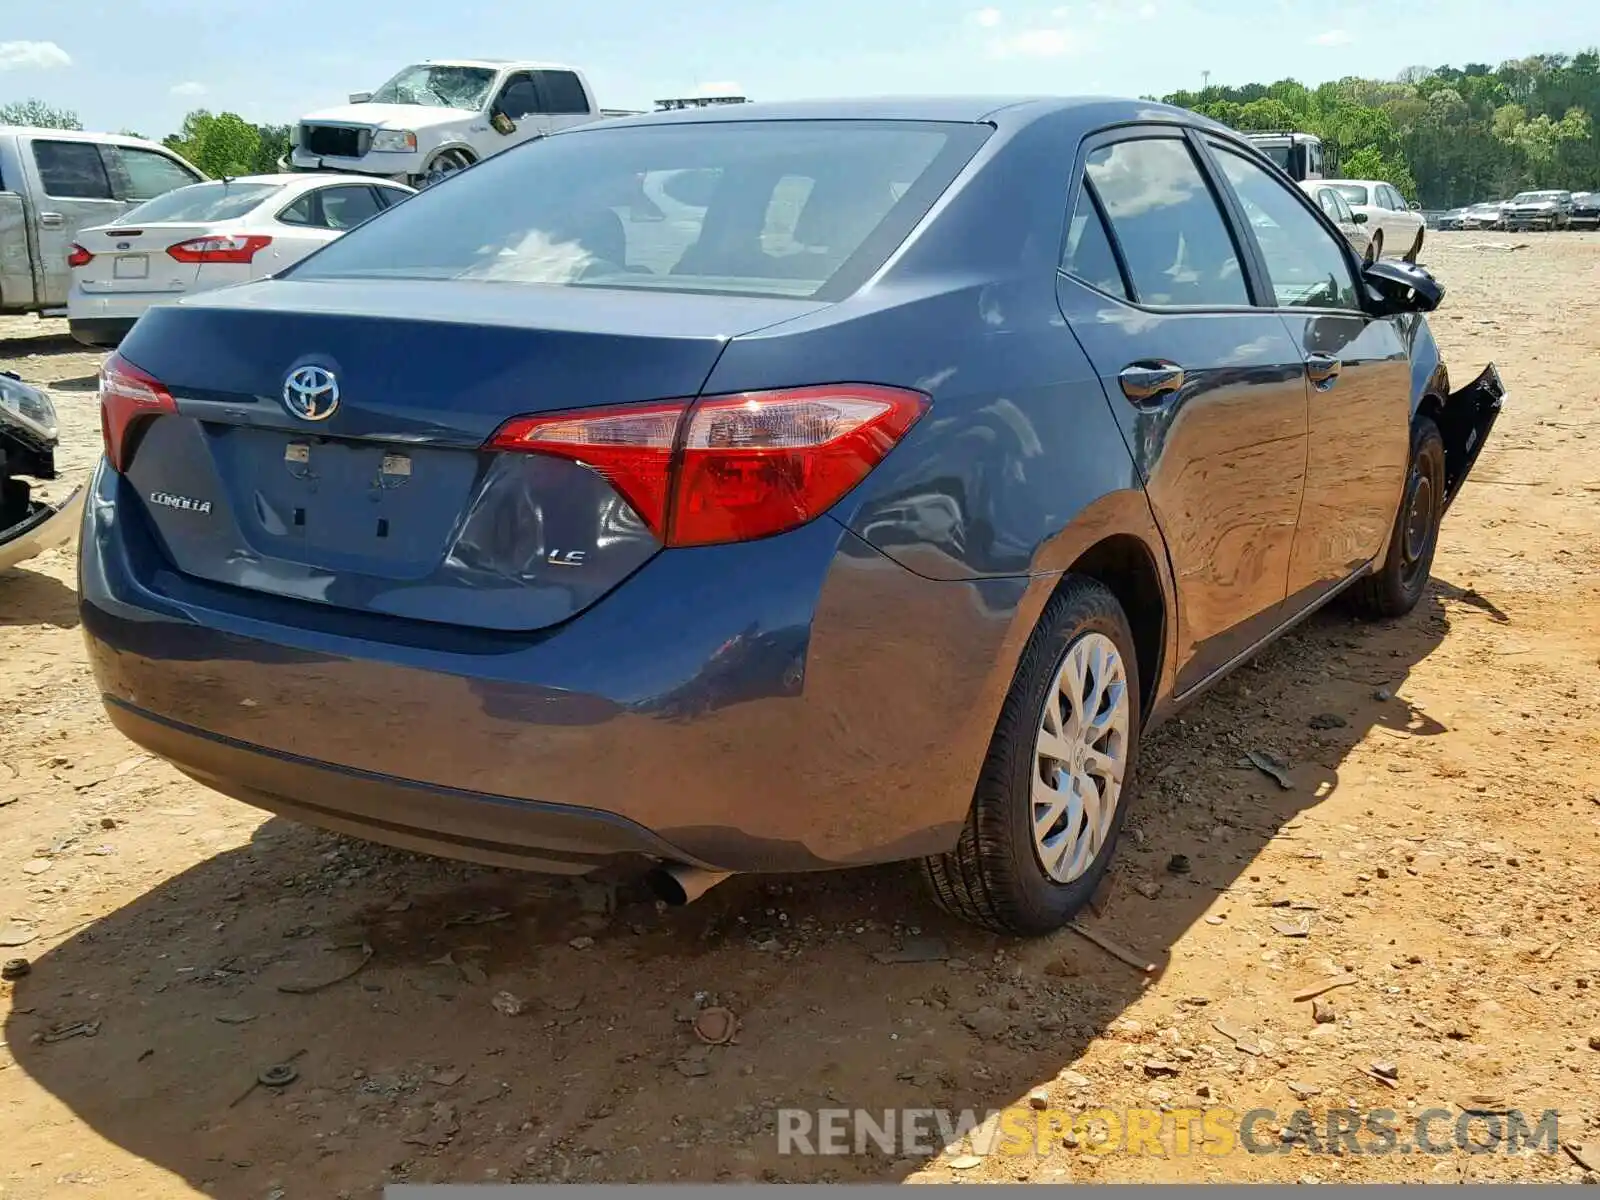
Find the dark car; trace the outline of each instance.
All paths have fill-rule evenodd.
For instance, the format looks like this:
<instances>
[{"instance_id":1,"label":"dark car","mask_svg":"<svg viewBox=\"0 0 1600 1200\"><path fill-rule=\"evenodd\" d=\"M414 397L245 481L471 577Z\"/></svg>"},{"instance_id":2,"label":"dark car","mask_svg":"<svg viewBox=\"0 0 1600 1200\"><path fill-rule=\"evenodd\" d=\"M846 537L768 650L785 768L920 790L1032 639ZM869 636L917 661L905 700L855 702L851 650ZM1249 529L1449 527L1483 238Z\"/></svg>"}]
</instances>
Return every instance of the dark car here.
<instances>
[{"instance_id":1,"label":"dark car","mask_svg":"<svg viewBox=\"0 0 1600 1200\"><path fill-rule=\"evenodd\" d=\"M1574 192L1572 207L1569 218L1569 227L1575 229L1589 229L1600 228L1600 192Z\"/></svg>"},{"instance_id":2,"label":"dark car","mask_svg":"<svg viewBox=\"0 0 1600 1200\"><path fill-rule=\"evenodd\" d=\"M988 926L1025 932L1055 929L1089 897L1110 859L1130 798L1142 732L1311 611L1341 595L1371 617L1404 615L1424 591L1440 525L1501 407L1494 368L1453 393L1423 315L1442 294L1425 269L1389 260L1368 267L1315 203L1241 138L1193 113L1140 101L950 99L741 106L598 123L495 156L365 224L277 277L150 310L104 369L105 452L82 527L81 621L111 720L131 738L221 792L315 825L468 860L576 873L632 857L679 900L729 872L794 871L919 858L941 903ZM633 218L641 179L654 219Z\"/></svg>"}]
</instances>

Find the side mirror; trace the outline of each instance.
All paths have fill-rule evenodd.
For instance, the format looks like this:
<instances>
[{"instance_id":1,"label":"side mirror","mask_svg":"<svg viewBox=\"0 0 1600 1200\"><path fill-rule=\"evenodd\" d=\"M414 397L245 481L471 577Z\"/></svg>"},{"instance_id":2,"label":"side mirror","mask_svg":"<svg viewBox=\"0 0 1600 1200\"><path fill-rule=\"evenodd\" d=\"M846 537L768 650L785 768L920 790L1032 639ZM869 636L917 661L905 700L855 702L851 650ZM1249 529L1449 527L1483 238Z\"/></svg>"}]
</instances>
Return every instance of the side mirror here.
<instances>
[{"instance_id":1,"label":"side mirror","mask_svg":"<svg viewBox=\"0 0 1600 1200\"><path fill-rule=\"evenodd\" d=\"M1427 270L1416 264L1394 259L1379 259L1363 268L1363 278L1380 316L1411 312L1425 313L1436 310L1444 298L1444 288Z\"/></svg>"},{"instance_id":2,"label":"side mirror","mask_svg":"<svg viewBox=\"0 0 1600 1200\"><path fill-rule=\"evenodd\" d=\"M1421 208L1420 204L1416 202L1413 202L1408 205L1409 210L1413 212L1420 212Z\"/></svg>"},{"instance_id":3,"label":"side mirror","mask_svg":"<svg viewBox=\"0 0 1600 1200\"><path fill-rule=\"evenodd\" d=\"M1355 224L1366 224L1369 220L1369 214L1361 211L1352 211L1352 217Z\"/></svg>"},{"instance_id":4,"label":"side mirror","mask_svg":"<svg viewBox=\"0 0 1600 1200\"><path fill-rule=\"evenodd\" d=\"M516 124L502 111L496 110L489 121L493 129L504 136L508 136L516 131Z\"/></svg>"},{"instance_id":5,"label":"side mirror","mask_svg":"<svg viewBox=\"0 0 1600 1200\"><path fill-rule=\"evenodd\" d=\"M370 102L372 97L372 92L355 92L349 94L348 100L352 104L358 104Z\"/></svg>"}]
</instances>

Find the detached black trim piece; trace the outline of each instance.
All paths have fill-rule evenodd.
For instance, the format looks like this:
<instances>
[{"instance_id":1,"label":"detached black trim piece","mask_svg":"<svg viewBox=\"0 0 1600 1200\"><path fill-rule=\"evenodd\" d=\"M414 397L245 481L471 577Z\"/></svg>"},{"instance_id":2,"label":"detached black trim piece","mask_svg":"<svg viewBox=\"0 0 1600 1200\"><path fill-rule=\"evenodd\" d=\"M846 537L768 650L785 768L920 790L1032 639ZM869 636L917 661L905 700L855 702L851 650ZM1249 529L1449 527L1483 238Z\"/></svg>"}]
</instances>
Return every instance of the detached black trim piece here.
<instances>
[{"instance_id":1,"label":"detached black trim piece","mask_svg":"<svg viewBox=\"0 0 1600 1200\"><path fill-rule=\"evenodd\" d=\"M1447 511L1475 463L1503 407L1506 391L1496 365L1490 362L1473 382L1450 394L1440 417L1439 424L1446 451L1444 507Z\"/></svg>"},{"instance_id":2,"label":"detached black trim piece","mask_svg":"<svg viewBox=\"0 0 1600 1200\"><path fill-rule=\"evenodd\" d=\"M487 865L563 874L584 874L621 857L635 856L711 868L641 826L615 814L572 806L540 803L394 778L251 746L156 716L108 695L104 699L112 723L131 740L165 758L196 781L250 805L316 827L404 849Z\"/></svg>"}]
</instances>

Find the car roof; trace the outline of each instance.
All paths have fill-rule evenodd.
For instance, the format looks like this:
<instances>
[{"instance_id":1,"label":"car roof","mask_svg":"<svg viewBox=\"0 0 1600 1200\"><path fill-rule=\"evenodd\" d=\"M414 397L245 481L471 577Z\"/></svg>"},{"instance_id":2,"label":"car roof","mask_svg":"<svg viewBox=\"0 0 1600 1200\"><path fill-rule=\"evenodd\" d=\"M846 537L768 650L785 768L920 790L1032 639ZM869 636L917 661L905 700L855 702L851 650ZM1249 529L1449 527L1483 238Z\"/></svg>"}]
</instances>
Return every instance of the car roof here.
<instances>
[{"instance_id":1,"label":"car roof","mask_svg":"<svg viewBox=\"0 0 1600 1200\"><path fill-rule=\"evenodd\" d=\"M0 123L0 134L48 137L52 139L74 141L79 140L103 142L142 147L161 145L151 139L129 135L80 130L69 130L54 128L5 125Z\"/></svg>"},{"instance_id":2,"label":"car roof","mask_svg":"<svg viewBox=\"0 0 1600 1200\"><path fill-rule=\"evenodd\" d=\"M1183 123L1227 133L1233 132L1199 114L1159 102L1090 96L1004 95L937 95L933 96L890 96L733 104L644 114L578 127L572 132L631 125L726 123L760 121L813 120L913 121L979 123L1020 126L1041 118L1071 112L1081 115L1087 127L1139 120Z\"/></svg>"},{"instance_id":3,"label":"car roof","mask_svg":"<svg viewBox=\"0 0 1600 1200\"><path fill-rule=\"evenodd\" d=\"M577 70L567 64L518 59L496 58L428 58L415 65L479 67L497 70L506 67L514 66L525 69L548 70Z\"/></svg>"},{"instance_id":4,"label":"car roof","mask_svg":"<svg viewBox=\"0 0 1600 1200\"><path fill-rule=\"evenodd\" d=\"M286 172L280 173L230 176L225 179L205 180L187 186L193 187L211 184L246 184L298 186L300 190L337 183L376 184L410 189L394 180L352 173L322 172Z\"/></svg>"},{"instance_id":5,"label":"car roof","mask_svg":"<svg viewBox=\"0 0 1600 1200\"><path fill-rule=\"evenodd\" d=\"M1386 181L1381 180L1351 179L1339 178L1341 179L1328 179L1320 181L1326 184L1331 185L1345 184L1372 188L1380 186L1394 186Z\"/></svg>"}]
</instances>

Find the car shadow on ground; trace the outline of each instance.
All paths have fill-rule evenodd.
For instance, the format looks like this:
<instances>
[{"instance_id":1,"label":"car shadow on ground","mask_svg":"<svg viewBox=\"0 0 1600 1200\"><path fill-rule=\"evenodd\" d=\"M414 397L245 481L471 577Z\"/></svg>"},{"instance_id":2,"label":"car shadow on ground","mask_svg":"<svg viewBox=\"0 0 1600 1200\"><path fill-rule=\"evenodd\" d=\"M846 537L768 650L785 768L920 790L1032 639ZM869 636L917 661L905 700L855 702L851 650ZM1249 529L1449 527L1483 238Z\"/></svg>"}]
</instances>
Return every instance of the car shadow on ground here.
<instances>
[{"instance_id":1,"label":"car shadow on ground","mask_svg":"<svg viewBox=\"0 0 1600 1200\"><path fill-rule=\"evenodd\" d=\"M79 624L77 595L73 588L51 576L31 571L24 566L0 572L0 627L47 625L63 629L74 628Z\"/></svg>"},{"instance_id":2,"label":"car shadow on ground","mask_svg":"<svg viewBox=\"0 0 1600 1200\"><path fill-rule=\"evenodd\" d=\"M1070 932L1030 942L991 936L938 913L909 867L728 881L688 908L660 911L637 886L554 880L411 857L271 819L248 844L210 857L48 949L19 983L4 1034L18 1065L101 1137L217 1196L376 1194L384 1181L900 1180L927 1160L874 1147L839 1158L779 1154L778 1109L997 1108L1066 1069L1144 993L1151 980ZM1367 626L1330 611L1272 647L1147 741L1143 782L1103 905L1085 923L1163 970L1233 886L1231 922L1251 921L1243 895L1266 895L1294 868L1356 872L1354 863L1303 863L1294 831L1338 778L1352 749L1374 730L1420 739L1440 726L1393 695L1449 630L1438 585L1408 620ZM706 1006L726 1006L739 1021L731 1044L705 1045L691 1021ZM1252 750L1288 763L1289 790L1241 759ZM283 1062L294 1079L282 1087L256 1085L259 1071Z\"/></svg>"}]
</instances>

